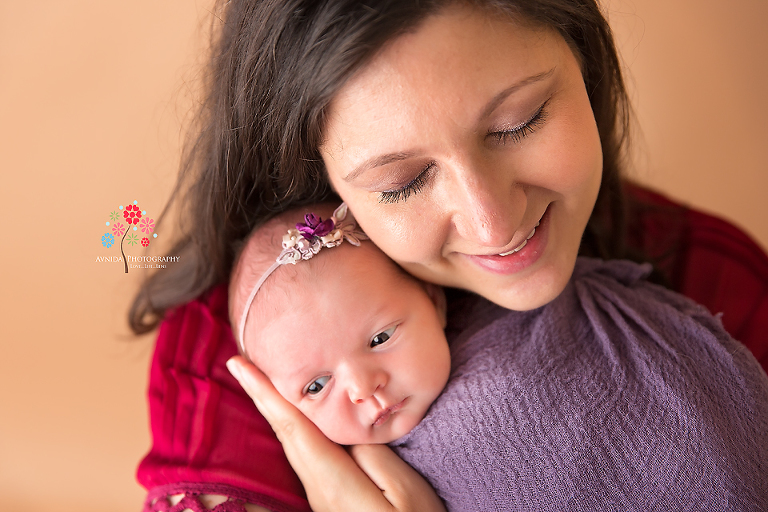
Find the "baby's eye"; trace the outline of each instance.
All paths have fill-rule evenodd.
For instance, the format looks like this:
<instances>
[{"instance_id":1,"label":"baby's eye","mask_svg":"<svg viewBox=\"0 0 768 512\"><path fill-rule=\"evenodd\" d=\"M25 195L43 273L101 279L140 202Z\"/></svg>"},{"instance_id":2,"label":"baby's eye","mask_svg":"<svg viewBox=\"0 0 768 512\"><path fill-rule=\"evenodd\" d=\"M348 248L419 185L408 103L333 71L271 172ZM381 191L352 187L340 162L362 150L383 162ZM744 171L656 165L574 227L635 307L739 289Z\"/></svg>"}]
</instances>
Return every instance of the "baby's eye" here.
<instances>
[{"instance_id":1,"label":"baby's eye","mask_svg":"<svg viewBox=\"0 0 768 512\"><path fill-rule=\"evenodd\" d=\"M306 393L312 395L319 393L324 387L328 382L330 380L330 376L324 376L317 379L311 383L309 385L306 389Z\"/></svg>"},{"instance_id":2,"label":"baby's eye","mask_svg":"<svg viewBox=\"0 0 768 512\"><path fill-rule=\"evenodd\" d=\"M370 346L373 347L383 344L389 340L398 326L394 326L374 336L371 341Z\"/></svg>"}]
</instances>

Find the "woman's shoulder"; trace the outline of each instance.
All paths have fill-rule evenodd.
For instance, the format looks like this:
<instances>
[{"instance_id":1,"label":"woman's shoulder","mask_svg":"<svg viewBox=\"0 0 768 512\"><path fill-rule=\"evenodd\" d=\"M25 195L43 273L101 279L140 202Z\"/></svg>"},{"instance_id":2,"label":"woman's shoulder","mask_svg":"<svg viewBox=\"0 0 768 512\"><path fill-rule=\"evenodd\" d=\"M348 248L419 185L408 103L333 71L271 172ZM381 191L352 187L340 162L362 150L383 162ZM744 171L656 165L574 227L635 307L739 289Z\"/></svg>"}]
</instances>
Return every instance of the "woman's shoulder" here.
<instances>
[{"instance_id":1,"label":"woman's shoulder","mask_svg":"<svg viewBox=\"0 0 768 512\"><path fill-rule=\"evenodd\" d=\"M581 257L577 261L572 279L565 291L552 305L554 310L571 309L585 317L596 334L608 330L619 329L622 338L639 339L650 336L661 336L674 340L684 332L690 337L701 340L717 340L717 344L740 345L725 331L719 315L713 315L708 309L682 294L648 281L653 269L649 263L640 264L625 260L605 260Z\"/></svg>"}]
</instances>

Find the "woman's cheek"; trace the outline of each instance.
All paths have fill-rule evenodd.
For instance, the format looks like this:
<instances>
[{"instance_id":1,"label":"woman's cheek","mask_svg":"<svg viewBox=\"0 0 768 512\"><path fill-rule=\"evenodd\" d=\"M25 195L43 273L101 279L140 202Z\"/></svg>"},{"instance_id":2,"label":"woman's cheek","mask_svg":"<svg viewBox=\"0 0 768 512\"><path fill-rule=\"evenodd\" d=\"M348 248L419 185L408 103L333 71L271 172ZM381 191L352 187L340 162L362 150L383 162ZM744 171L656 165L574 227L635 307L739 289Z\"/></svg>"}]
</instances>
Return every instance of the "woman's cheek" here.
<instances>
[{"instance_id":1,"label":"woman's cheek","mask_svg":"<svg viewBox=\"0 0 768 512\"><path fill-rule=\"evenodd\" d=\"M601 142L591 106L585 92L579 91L578 96L571 104L571 109L567 112L561 133L563 152L570 156L564 161L568 166L567 170L562 177L564 186L574 189L581 188L591 189L600 183L603 159Z\"/></svg>"},{"instance_id":2,"label":"woman's cheek","mask_svg":"<svg viewBox=\"0 0 768 512\"><path fill-rule=\"evenodd\" d=\"M421 212L406 203L392 205L379 205L362 214L358 220L366 233L377 246L392 259L399 263L424 263L440 254L440 235L436 221L431 219L428 211ZM427 210L431 207L424 204L423 209ZM416 202L419 198L411 198L412 202Z\"/></svg>"},{"instance_id":3,"label":"woman's cheek","mask_svg":"<svg viewBox=\"0 0 768 512\"><path fill-rule=\"evenodd\" d=\"M540 186L556 193L568 204L575 205L593 201L599 187L602 171L602 151L591 109L586 112L564 112L556 119L552 119L547 131L542 133L542 144L533 151L526 155L528 162L526 166L539 175L531 180Z\"/></svg>"}]
</instances>

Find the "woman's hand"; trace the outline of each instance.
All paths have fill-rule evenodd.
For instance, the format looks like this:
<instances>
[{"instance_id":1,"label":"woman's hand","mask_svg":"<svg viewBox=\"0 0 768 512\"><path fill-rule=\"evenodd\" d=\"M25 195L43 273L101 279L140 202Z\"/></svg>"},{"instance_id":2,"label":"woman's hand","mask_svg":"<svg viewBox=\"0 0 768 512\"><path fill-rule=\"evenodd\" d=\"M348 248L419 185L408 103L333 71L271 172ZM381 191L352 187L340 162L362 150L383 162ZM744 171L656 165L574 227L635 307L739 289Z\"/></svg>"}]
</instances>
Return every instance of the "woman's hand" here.
<instances>
[{"instance_id":1,"label":"woman's hand","mask_svg":"<svg viewBox=\"0 0 768 512\"><path fill-rule=\"evenodd\" d=\"M296 408L279 394L265 375L241 357L237 356L226 362L229 370L253 400L259 410L271 425L282 445L288 460L304 485L311 508L314 512L373 511L445 511L444 506L433 490L425 480L385 445L362 445L350 447L348 451L331 441Z\"/></svg>"}]
</instances>

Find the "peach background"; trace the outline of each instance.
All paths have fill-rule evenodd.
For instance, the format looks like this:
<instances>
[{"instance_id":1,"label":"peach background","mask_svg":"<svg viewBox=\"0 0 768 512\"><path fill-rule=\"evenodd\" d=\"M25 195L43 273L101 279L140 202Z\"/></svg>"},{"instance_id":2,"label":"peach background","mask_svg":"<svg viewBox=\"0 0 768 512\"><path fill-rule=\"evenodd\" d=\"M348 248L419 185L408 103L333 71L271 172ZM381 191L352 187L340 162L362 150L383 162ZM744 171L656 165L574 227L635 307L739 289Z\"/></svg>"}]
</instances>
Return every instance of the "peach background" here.
<instances>
[{"instance_id":1,"label":"peach background","mask_svg":"<svg viewBox=\"0 0 768 512\"><path fill-rule=\"evenodd\" d=\"M89 0L61 0L57 2L0 2L0 210L4 219L0 263L2 269L0 387L0 508L19 512L45 510L91 512L140 510L144 492L134 481L135 465L149 445L144 393L153 336L131 339L124 321L127 304L142 272L123 273L120 264L95 263L96 256L118 254L99 245L109 211L136 199L155 218L169 193L177 167L181 127L187 114L207 25L210 21L209 1L141 0L118 3ZM768 98L768 38L761 23L768 18L768 4L762 0L676 0L611 0L606 4L628 67L642 132L636 177L680 199L735 221L768 248ZM170 238L167 226L157 242Z\"/></svg>"}]
</instances>

